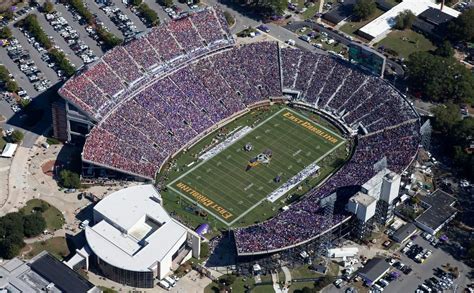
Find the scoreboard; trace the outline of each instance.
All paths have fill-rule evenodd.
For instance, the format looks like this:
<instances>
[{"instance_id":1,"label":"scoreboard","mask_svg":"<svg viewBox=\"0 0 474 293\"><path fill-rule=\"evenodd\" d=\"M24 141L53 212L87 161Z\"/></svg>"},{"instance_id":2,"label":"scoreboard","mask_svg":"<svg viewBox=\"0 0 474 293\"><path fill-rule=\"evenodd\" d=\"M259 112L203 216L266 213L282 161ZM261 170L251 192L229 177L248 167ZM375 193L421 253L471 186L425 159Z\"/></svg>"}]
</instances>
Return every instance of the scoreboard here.
<instances>
[{"instance_id":1,"label":"scoreboard","mask_svg":"<svg viewBox=\"0 0 474 293\"><path fill-rule=\"evenodd\" d=\"M352 42L349 46L349 60L353 63L357 64L369 71L373 74L382 77L385 69L386 61L386 57L382 54L368 47Z\"/></svg>"}]
</instances>

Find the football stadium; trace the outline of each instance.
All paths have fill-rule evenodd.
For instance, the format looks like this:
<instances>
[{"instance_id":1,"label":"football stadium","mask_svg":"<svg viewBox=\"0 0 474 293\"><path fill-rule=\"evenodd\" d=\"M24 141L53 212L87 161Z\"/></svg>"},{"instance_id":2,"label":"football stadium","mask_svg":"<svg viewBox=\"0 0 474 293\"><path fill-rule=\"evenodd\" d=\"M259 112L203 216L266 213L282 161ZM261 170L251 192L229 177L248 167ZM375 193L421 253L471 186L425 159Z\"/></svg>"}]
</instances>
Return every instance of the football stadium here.
<instances>
[{"instance_id":1,"label":"football stadium","mask_svg":"<svg viewBox=\"0 0 474 293\"><path fill-rule=\"evenodd\" d=\"M238 256L269 254L312 241L348 221L350 216L343 210L343 199L354 194L362 184L374 176L382 166L400 174L410 165L418 151L420 122L418 115L402 94L385 81L344 60L268 41L240 44L231 34L221 10L212 7L199 10L151 29L137 38L109 51L98 61L84 68L64 84L59 91L64 101L53 108L54 135L68 141L83 141L83 178L117 176L156 182L169 213L192 228L201 222L231 230ZM328 218L325 212L325 199L334 194L341 201Z\"/></svg>"}]
</instances>

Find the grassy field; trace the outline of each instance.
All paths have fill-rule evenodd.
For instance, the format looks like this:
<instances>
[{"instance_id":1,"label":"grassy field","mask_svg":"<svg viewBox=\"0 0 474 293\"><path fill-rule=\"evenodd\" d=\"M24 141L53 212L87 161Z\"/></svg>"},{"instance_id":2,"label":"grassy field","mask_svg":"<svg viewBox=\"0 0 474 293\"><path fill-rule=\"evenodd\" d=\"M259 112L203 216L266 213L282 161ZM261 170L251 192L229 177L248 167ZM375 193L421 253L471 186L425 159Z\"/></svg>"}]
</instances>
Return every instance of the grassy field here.
<instances>
[{"instance_id":1,"label":"grassy field","mask_svg":"<svg viewBox=\"0 0 474 293\"><path fill-rule=\"evenodd\" d=\"M201 162L168 184L168 188L172 190L184 198L197 203L205 210L226 224L231 225L264 201L266 197L310 164L319 161L344 144L344 139L330 130L289 109L282 109L255 127L250 132L210 159ZM243 146L249 142L253 148L249 151L245 151ZM249 163L260 156L260 159L253 164ZM274 180L277 176L281 178L280 183ZM270 155L262 156L266 151Z\"/></svg>"},{"instance_id":2,"label":"grassy field","mask_svg":"<svg viewBox=\"0 0 474 293\"><path fill-rule=\"evenodd\" d=\"M42 200L38 199L32 199L25 204L27 205L20 210L26 214L30 214L34 210L43 209L42 215L45 219L47 228L48 230L53 231L60 229L64 224L65 220L61 212L57 208Z\"/></svg>"},{"instance_id":3,"label":"grassy field","mask_svg":"<svg viewBox=\"0 0 474 293\"><path fill-rule=\"evenodd\" d=\"M356 21L347 21L347 23L341 26L339 30L344 32L350 35L354 36L356 35L356 31L358 30L370 22L384 13L383 11L377 8L375 12L366 20Z\"/></svg>"},{"instance_id":4,"label":"grassy field","mask_svg":"<svg viewBox=\"0 0 474 293\"><path fill-rule=\"evenodd\" d=\"M274 292L273 286L270 284L266 284L271 281L271 275L262 275L261 278L262 283L265 283L264 285L260 284L255 284L254 278L250 278L236 277L235 281L232 285L232 292L241 293L247 292L246 287L251 289L251 293L261 293ZM205 288L204 293L216 293L220 292L219 289L219 284L213 282Z\"/></svg>"},{"instance_id":5,"label":"grassy field","mask_svg":"<svg viewBox=\"0 0 474 293\"><path fill-rule=\"evenodd\" d=\"M47 251L60 260L62 260L70 254L65 237L55 237L46 240L29 244L22 250L25 251L30 251L26 255L27 258L31 258L35 256L44 250Z\"/></svg>"},{"instance_id":6,"label":"grassy field","mask_svg":"<svg viewBox=\"0 0 474 293\"><path fill-rule=\"evenodd\" d=\"M382 46L386 49L390 49L399 54L398 58L399 57L407 58L411 54L415 52L422 51L428 51L433 50L436 48L433 43L421 34L415 32L411 30L403 30L405 31L394 30L388 34L386 38L385 38L376 45L377 48Z\"/></svg>"}]
</instances>

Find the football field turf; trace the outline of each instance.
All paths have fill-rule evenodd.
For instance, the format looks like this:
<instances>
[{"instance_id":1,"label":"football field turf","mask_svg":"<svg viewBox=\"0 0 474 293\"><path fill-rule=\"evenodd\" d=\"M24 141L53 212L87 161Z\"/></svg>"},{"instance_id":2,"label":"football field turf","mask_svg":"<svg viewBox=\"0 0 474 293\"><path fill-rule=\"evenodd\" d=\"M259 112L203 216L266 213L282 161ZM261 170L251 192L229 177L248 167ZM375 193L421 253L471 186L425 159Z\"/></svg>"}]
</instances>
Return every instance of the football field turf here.
<instances>
[{"instance_id":1,"label":"football field turf","mask_svg":"<svg viewBox=\"0 0 474 293\"><path fill-rule=\"evenodd\" d=\"M271 193L310 164L319 161L344 144L345 140L337 134L294 111L286 108L277 112L259 124L244 136L210 159L203 161L168 184L169 188L189 200L198 204L205 210L227 225L231 225L260 204ZM263 153L271 153L270 162L253 164L250 168L249 163ZM248 152L244 148L245 144L250 144L253 148ZM274 180L277 176L281 177L279 183Z\"/></svg>"}]
</instances>

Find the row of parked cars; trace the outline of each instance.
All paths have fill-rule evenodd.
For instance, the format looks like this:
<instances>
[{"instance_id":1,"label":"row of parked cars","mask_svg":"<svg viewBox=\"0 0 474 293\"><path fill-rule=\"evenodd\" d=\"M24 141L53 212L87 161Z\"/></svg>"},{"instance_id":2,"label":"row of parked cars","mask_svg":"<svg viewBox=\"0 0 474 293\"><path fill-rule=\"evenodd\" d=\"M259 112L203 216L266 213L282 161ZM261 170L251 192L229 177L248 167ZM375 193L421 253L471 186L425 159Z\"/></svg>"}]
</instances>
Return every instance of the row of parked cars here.
<instances>
[{"instance_id":1,"label":"row of parked cars","mask_svg":"<svg viewBox=\"0 0 474 293\"><path fill-rule=\"evenodd\" d=\"M454 275L450 274L441 269L439 267L435 275L436 275L426 280L420 285L416 291L416 293L438 293L445 292L449 289L454 287Z\"/></svg>"},{"instance_id":2,"label":"row of parked cars","mask_svg":"<svg viewBox=\"0 0 474 293\"><path fill-rule=\"evenodd\" d=\"M85 28L86 31L91 38L92 39L97 42L98 47L102 47L104 43L100 39L94 27L87 25L86 21L82 18L76 10L76 9L68 4L64 4L64 7L69 10L69 11L72 15L74 19L78 21L80 25L86 25ZM96 16L96 23L106 30L108 30L108 29L104 24L102 21L100 21ZM80 51L81 50L85 50L86 50L84 46L81 47L84 49L81 49L81 48L80 44L84 44L78 42ZM77 47L77 46L71 49L76 48L77 51Z\"/></svg>"},{"instance_id":3,"label":"row of parked cars","mask_svg":"<svg viewBox=\"0 0 474 293\"><path fill-rule=\"evenodd\" d=\"M87 64L91 63L97 60L98 58L92 50L86 45L84 41L80 39L79 33L70 26L65 18L61 16L61 13L56 11L50 14L45 14L47 21L53 26L54 30L58 32L64 39L69 46L74 52L77 56L81 58L84 63Z\"/></svg>"},{"instance_id":4,"label":"row of parked cars","mask_svg":"<svg viewBox=\"0 0 474 293\"><path fill-rule=\"evenodd\" d=\"M133 22L125 13L120 10L120 8L115 6L112 1L100 2L104 4L100 8L110 19L117 27L123 34L126 40L133 38L138 32L137 28Z\"/></svg>"},{"instance_id":5,"label":"row of parked cars","mask_svg":"<svg viewBox=\"0 0 474 293\"><path fill-rule=\"evenodd\" d=\"M40 54L42 60L48 64L48 67L52 68L56 73L59 78L65 78L64 74L55 63L51 61L47 50L40 45L37 41L34 36L30 35L28 31L20 27L20 31L24 34L28 41ZM45 88L43 90L51 86L51 81L46 80L41 83L41 88ZM52 47L62 52L63 52L62 48L56 45ZM54 39L52 36L48 36L48 37L54 45ZM34 80L29 79L33 82L40 80L36 76ZM42 90L36 89L40 92Z\"/></svg>"},{"instance_id":6,"label":"row of parked cars","mask_svg":"<svg viewBox=\"0 0 474 293\"><path fill-rule=\"evenodd\" d=\"M180 279L176 276L167 276L158 282L158 285L164 289L169 291L171 288L176 286L177 282Z\"/></svg>"},{"instance_id":7,"label":"row of parked cars","mask_svg":"<svg viewBox=\"0 0 474 293\"><path fill-rule=\"evenodd\" d=\"M28 79L33 85L35 89L39 92L46 90L51 85L51 81L43 76L43 74L36 66L34 61L29 54L28 50L24 49L17 39L13 38L9 40L9 44L6 49L9 56L18 66L21 71L26 75ZM42 47L27 33L24 35L27 36L29 42L36 48L42 49Z\"/></svg>"}]
</instances>

